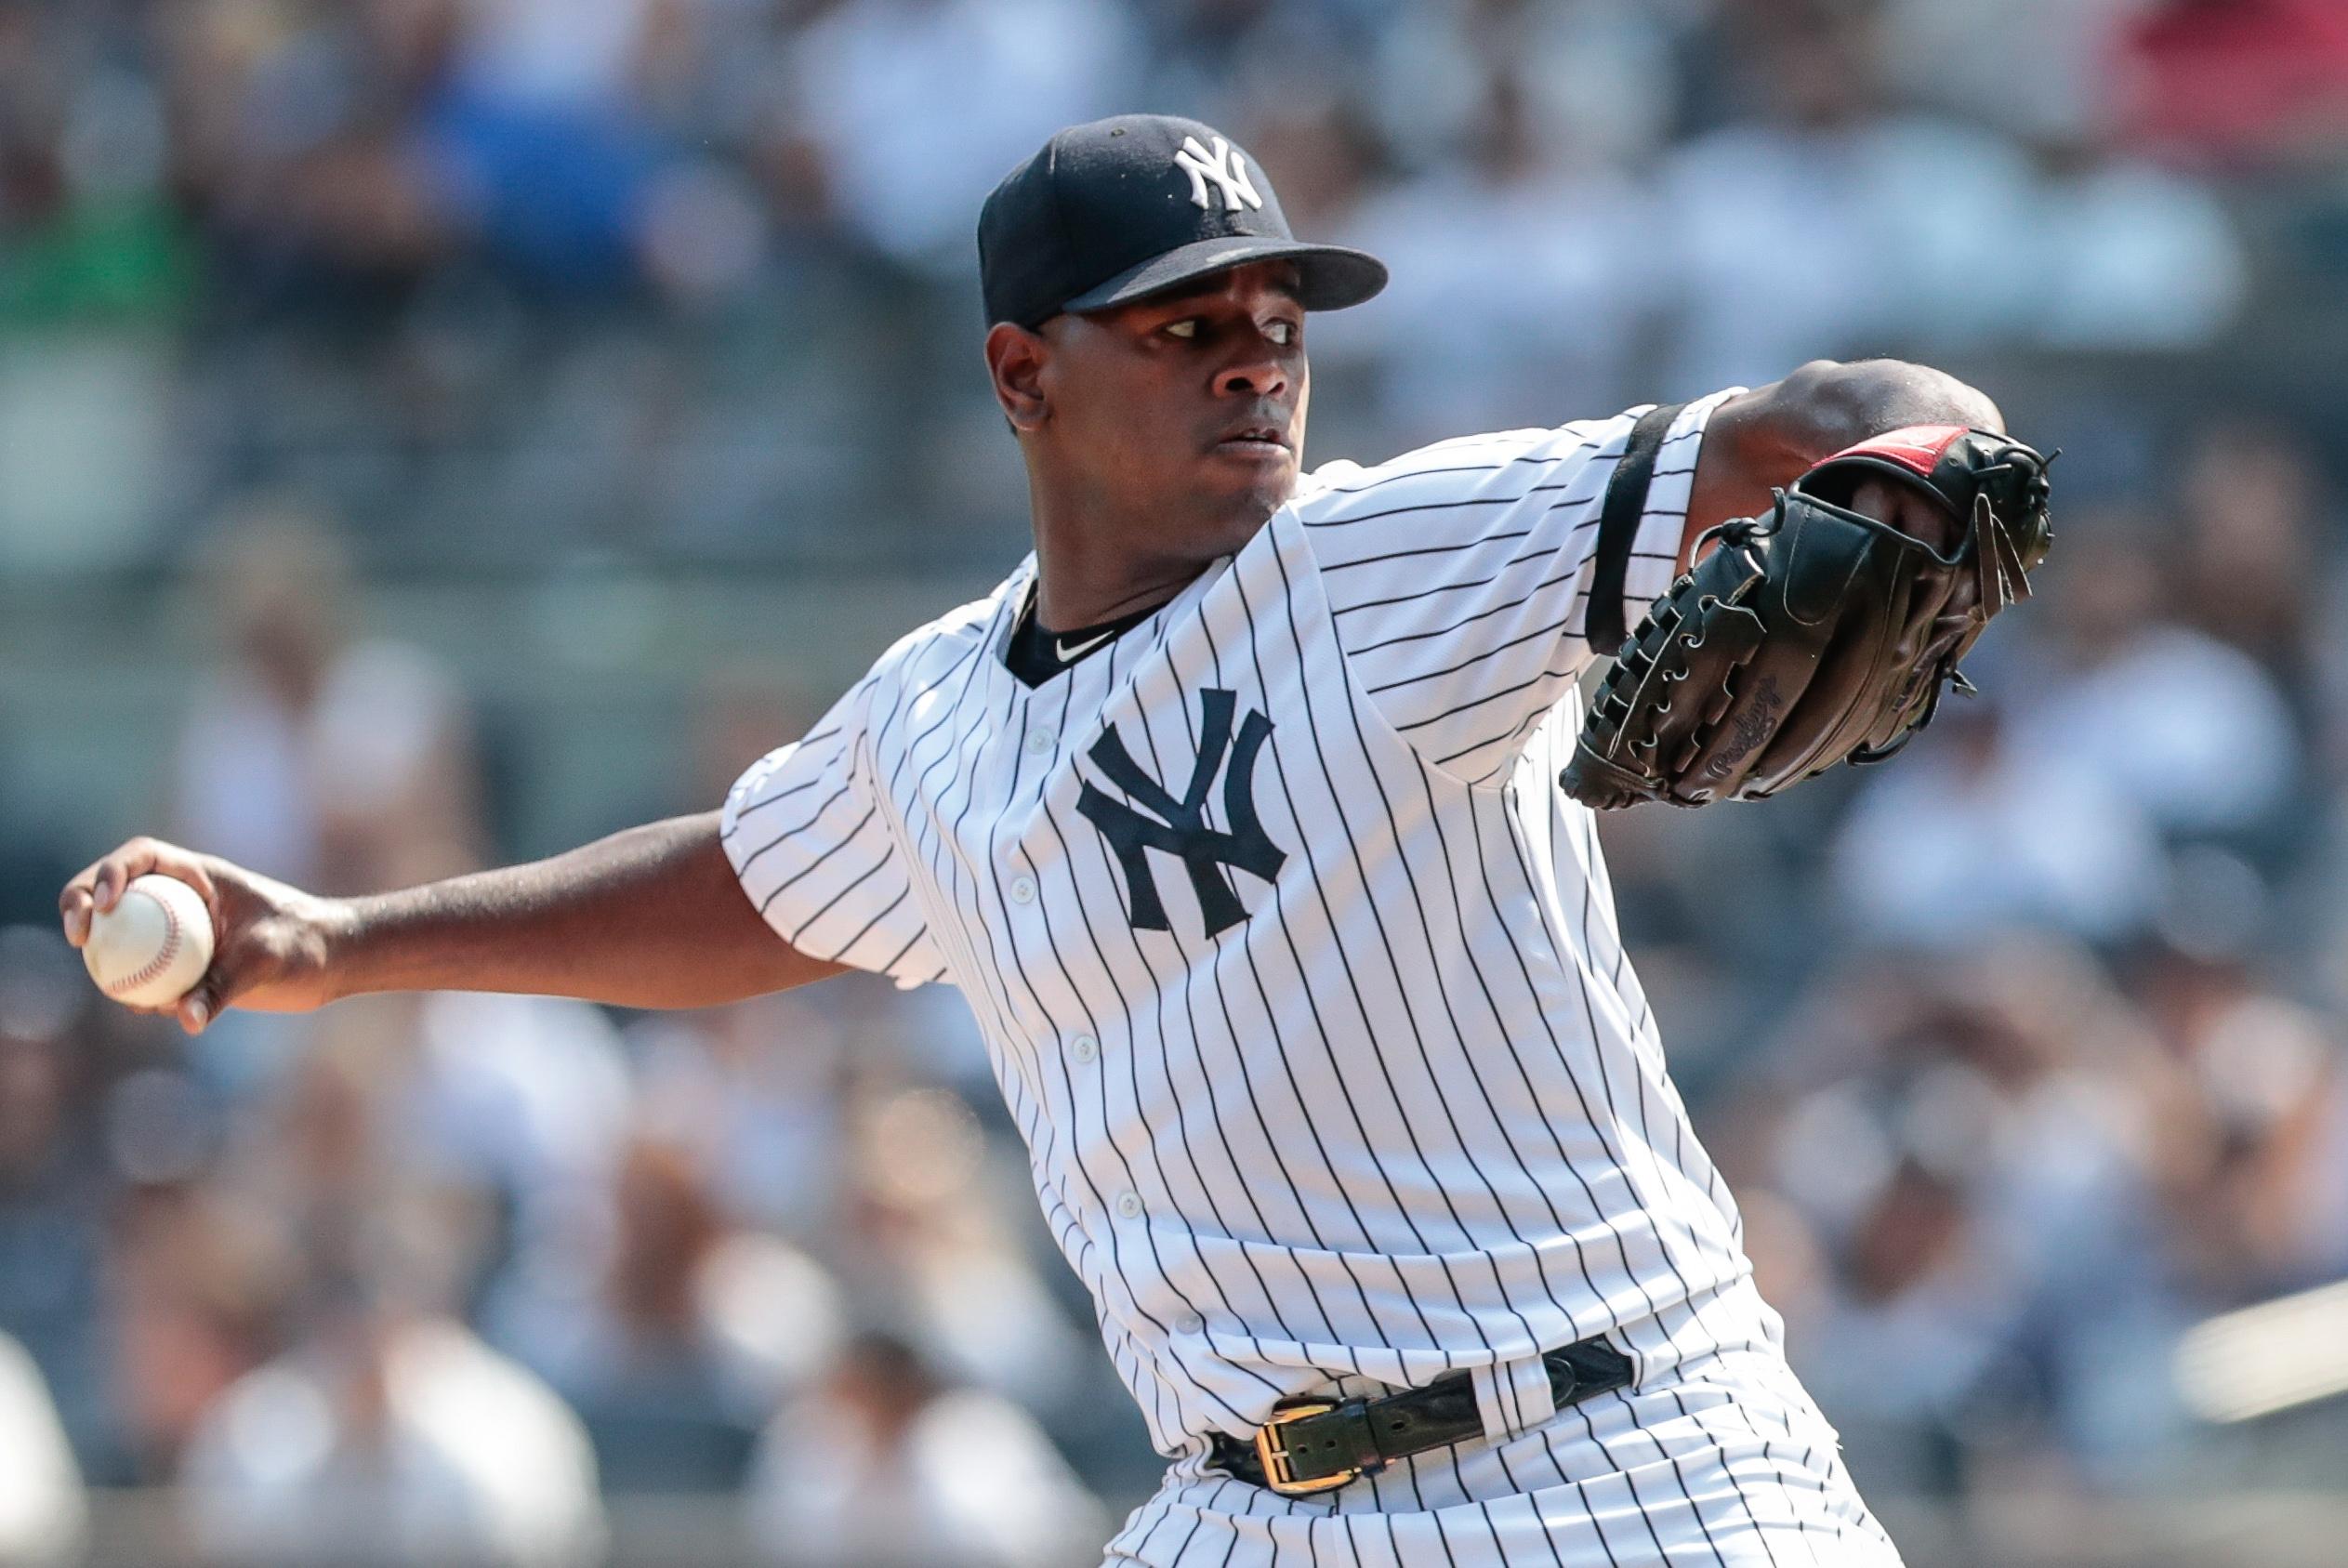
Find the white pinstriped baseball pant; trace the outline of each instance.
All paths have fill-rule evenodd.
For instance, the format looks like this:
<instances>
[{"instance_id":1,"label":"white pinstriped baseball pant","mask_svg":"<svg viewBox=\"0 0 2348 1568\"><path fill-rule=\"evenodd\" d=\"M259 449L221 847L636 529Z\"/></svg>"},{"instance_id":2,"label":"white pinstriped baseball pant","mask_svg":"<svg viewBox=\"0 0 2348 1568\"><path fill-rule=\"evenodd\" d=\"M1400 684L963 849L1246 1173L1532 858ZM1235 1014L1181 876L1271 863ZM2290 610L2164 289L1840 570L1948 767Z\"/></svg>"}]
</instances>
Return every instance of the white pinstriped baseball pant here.
<instances>
[{"instance_id":1,"label":"white pinstriped baseball pant","mask_svg":"<svg viewBox=\"0 0 2348 1568\"><path fill-rule=\"evenodd\" d=\"M1291 1499L1225 1477L1193 1457L1177 1461L1159 1493L1137 1509L1109 1547L1104 1568L1899 1568L1898 1552L1858 1496L1839 1456L1836 1435L1780 1359L1761 1351L1709 1355L1638 1387L1587 1400L1504 1442L1479 1441L1416 1456L1336 1493ZM1346 1380L1342 1392L1385 1391Z\"/></svg>"}]
</instances>

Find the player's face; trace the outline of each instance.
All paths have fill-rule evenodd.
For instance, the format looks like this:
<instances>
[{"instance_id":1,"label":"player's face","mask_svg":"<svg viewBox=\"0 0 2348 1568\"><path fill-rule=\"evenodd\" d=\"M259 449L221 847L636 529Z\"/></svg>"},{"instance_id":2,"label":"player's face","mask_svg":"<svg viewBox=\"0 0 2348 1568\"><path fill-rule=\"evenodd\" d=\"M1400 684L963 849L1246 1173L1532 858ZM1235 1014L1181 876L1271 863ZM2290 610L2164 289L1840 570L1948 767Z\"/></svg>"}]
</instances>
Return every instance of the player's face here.
<instances>
[{"instance_id":1,"label":"player's face","mask_svg":"<svg viewBox=\"0 0 2348 1568\"><path fill-rule=\"evenodd\" d=\"M1294 267L1267 261L1220 272L1194 289L1096 314L1059 318L1046 328L1054 349L1043 382L1051 407L1047 434L1058 462L1097 494L1108 517L1145 519L1202 560L1237 550L1288 497L1298 480L1309 391L1304 309L1297 300Z\"/></svg>"}]
</instances>

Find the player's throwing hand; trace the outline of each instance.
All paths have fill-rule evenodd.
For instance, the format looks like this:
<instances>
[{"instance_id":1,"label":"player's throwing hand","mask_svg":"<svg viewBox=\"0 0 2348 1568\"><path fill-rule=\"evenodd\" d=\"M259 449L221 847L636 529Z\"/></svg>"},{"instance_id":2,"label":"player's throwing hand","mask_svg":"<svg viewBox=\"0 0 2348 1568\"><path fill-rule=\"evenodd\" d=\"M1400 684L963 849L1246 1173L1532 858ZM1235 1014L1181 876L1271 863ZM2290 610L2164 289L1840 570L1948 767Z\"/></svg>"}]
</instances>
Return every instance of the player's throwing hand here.
<instances>
[{"instance_id":1,"label":"player's throwing hand","mask_svg":"<svg viewBox=\"0 0 2348 1568\"><path fill-rule=\"evenodd\" d=\"M202 895L214 925L214 960L204 975L170 1008L139 1008L139 1012L171 1012L190 1034L200 1033L228 1005L270 1011L305 1011L334 998L328 984L329 961L339 905L211 856L202 855L152 837L133 837L75 876L63 889L58 903L66 940L78 949L87 942L94 916L111 911L134 878L158 873L185 882Z\"/></svg>"}]
</instances>

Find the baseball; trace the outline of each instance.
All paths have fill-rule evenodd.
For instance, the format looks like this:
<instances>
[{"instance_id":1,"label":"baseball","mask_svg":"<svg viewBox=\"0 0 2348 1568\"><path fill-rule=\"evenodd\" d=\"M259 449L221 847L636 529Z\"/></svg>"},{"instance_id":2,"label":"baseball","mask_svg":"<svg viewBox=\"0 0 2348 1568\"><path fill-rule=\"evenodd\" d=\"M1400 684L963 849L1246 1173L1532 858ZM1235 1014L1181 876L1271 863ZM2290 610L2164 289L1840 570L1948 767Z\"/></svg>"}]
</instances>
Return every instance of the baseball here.
<instances>
[{"instance_id":1,"label":"baseball","mask_svg":"<svg viewBox=\"0 0 2348 1568\"><path fill-rule=\"evenodd\" d=\"M160 1008L174 1006L206 972L214 953L214 931L209 909L197 889L167 875L149 874L133 879L110 912L94 912L83 955L92 978L108 996L127 1006Z\"/></svg>"}]
</instances>

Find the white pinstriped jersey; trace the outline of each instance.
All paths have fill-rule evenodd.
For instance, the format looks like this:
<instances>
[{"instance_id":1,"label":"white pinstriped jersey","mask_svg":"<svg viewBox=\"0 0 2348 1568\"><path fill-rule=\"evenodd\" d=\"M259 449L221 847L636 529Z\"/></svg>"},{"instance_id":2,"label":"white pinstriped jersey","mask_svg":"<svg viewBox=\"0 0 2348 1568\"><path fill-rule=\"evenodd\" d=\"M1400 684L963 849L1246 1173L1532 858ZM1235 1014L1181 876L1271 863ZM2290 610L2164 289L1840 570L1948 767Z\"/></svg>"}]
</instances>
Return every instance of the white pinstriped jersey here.
<instances>
[{"instance_id":1,"label":"white pinstriped jersey","mask_svg":"<svg viewBox=\"0 0 2348 1568\"><path fill-rule=\"evenodd\" d=\"M1032 557L991 595L899 641L804 740L764 758L731 791L721 829L732 864L767 922L800 951L917 982L953 982L976 1011L1053 1233L1091 1292L1111 1356L1175 1469L1156 1508L1217 1512L1181 1486L1247 1493L1247 1515L1340 1513L1534 1486L1526 1478L1435 1484L1426 1457L1325 1498L1280 1499L1203 1469L1208 1432L1249 1433L1279 1398L1470 1371L1493 1437L1555 1428L1540 1351L1608 1333L1649 1379L1709 1358L1775 1355L1776 1321L1750 1292L1735 1212L1668 1079L1657 1028L1621 942L1591 814L1554 787L1578 727L1583 620L1603 492L1639 410L1608 419L1447 441L1376 468L1323 467L1250 542L1138 626L1031 690L1002 659L1033 584ZM1687 405L1665 433L1627 575L1629 621L1670 579L1706 418L1729 391ZM1112 1554L1176 1561L1171 1515L1142 1510ZM1832 1470L1832 1439L1788 1424L1755 1438ZM1638 1467L1600 1443L1587 1461L1608 1474ZM1677 1504L1703 1519L1683 1473Z\"/></svg>"}]
</instances>

